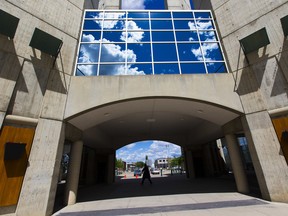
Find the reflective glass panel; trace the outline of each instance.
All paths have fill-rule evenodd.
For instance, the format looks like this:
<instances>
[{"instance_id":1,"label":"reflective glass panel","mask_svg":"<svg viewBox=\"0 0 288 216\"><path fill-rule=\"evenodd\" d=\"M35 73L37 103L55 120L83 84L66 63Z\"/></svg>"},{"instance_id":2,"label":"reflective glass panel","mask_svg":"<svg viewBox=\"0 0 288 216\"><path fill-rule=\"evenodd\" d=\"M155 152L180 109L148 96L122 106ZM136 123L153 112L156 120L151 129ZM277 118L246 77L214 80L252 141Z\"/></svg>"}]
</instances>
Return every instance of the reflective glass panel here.
<instances>
[{"instance_id":1,"label":"reflective glass panel","mask_svg":"<svg viewBox=\"0 0 288 216\"><path fill-rule=\"evenodd\" d=\"M98 65L83 65L79 64L76 69L76 75L79 76L96 76L97 74Z\"/></svg>"},{"instance_id":2,"label":"reflective glass panel","mask_svg":"<svg viewBox=\"0 0 288 216\"><path fill-rule=\"evenodd\" d=\"M128 51L128 56L133 54L136 55L136 58L130 59L130 61L139 62L150 62L152 61L151 56L151 44L149 43L145 44L141 44L137 43L139 44L128 44L128 48L127 53Z\"/></svg>"},{"instance_id":3,"label":"reflective glass panel","mask_svg":"<svg viewBox=\"0 0 288 216\"><path fill-rule=\"evenodd\" d=\"M206 63L207 69L209 74L210 73L225 73L227 72L226 67L224 62L208 62L210 63Z\"/></svg>"},{"instance_id":4,"label":"reflective glass panel","mask_svg":"<svg viewBox=\"0 0 288 216\"><path fill-rule=\"evenodd\" d=\"M112 43L108 44L104 43L106 44L102 44L101 48L101 52L100 61L103 62L125 62L126 57L125 44L114 44ZM129 56L129 58L136 58L136 54Z\"/></svg>"},{"instance_id":5,"label":"reflective glass panel","mask_svg":"<svg viewBox=\"0 0 288 216\"><path fill-rule=\"evenodd\" d=\"M211 21L209 20L196 20L196 25L199 30L203 30L214 29L214 27Z\"/></svg>"},{"instance_id":6,"label":"reflective glass panel","mask_svg":"<svg viewBox=\"0 0 288 216\"><path fill-rule=\"evenodd\" d=\"M169 63L165 64L158 63L154 64L154 74L179 74L180 72L179 73L179 68L178 64Z\"/></svg>"},{"instance_id":7,"label":"reflective glass panel","mask_svg":"<svg viewBox=\"0 0 288 216\"><path fill-rule=\"evenodd\" d=\"M98 62L99 53L99 49L100 45L98 44L82 44L80 47L78 59L78 63L93 63Z\"/></svg>"},{"instance_id":8,"label":"reflective glass panel","mask_svg":"<svg viewBox=\"0 0 288 216\"><path fill-rule=\"evenodd\" d=\"M99 73L99 75L126 75L126 69L125 64L100 64Z\"/></svg>"},{"instance_id":9,"label":"reflective glass panel","mask_svg":"<svg viewBox=\"0 0 288 216\"><path fill-rule=\"evenodd\" d=\"M206 74L206 72L205 68L204 63L181 63L181 73L184 74Z\"/></svg>"},{"instance_id":10,"label":"reflective glass panel","mask_svg":"<svg viewBox=\"0 0 288 216\"><path fill-rule=\"evenodd\" d=\"M101 37L101 31L84 31L82 34L81 42L99 42L99 41Z\"/></svg>"},{"instance_id":11,"label":"reflective glass panel","mask_svg":"<svg viewBox=\"0 0 288 216\"><path fill-rule=\"evenodd\" d=\"M203 43L202 46L203 54L205 58L206 61L217 60L223 60L223 59L220 48L218 44L219 43Z\"/></svg>"},{"instance_id":12,"label":"reflective glass panel","mask_svg":"<svg viewBox=\"0 0 288 216\"><path fill-rule=\"evenodd\" d=\"M86 18L96 18L100 16L99 14L101 13L97 12L87 11L85 17Z\"/></svg>"},{"instance_id":13,"label":"reflective glass panel","mask_svg":"<svg viewBox=\"0 0 288 216\"><path fill-rule=\"evenodd\" d=\"M191 44L185 43L178 44L178 49L179 57L180 61L197 61L202 60L202 55L200 49L200 45L197 43L189 43Z\"/></svg>"},{"instance_id":14,"label":"reflective glass panel","mask_svg":"<svg viewBox=\"0 0 288 216\"><path fill-rule=\"evenodd\" d=\"M122 20L104 20L103 23L103 29L116 30L123 30L121 29L125 28L125 22Z\"/></svg>"},{"instance_id":15,"label":"reflective glass panel","mask_svg":"<svg viewBox=\"0 0 288 216\"><path fill-rule=\"evenodd\" d=\"M195 18L212 18L211 13L209 12L195 12Z\"/></svg>"},{"instance_id":16,"label":"reflective glass panel","mask_svg":"<svg viewBox=\"0 0 288 216\"><path fill-rule=\"evenodd\" d=\"M128 30L143 30L141 29L148 30L149 28L149 21L147 20L131 20L127 21L126 25Z\"/></svg>"},{"instance_id":17,"label":"reflective glass panel","mask_svg":"<svg viewBox=\"0 0 288 216\"><path fill-rule=\"evenodd\" d=\"M157 41L172 41L176 40L174 38L174 33L171 31L153 31L152 34L152 38L154 42Z\"/></svg>"},{"instance_id":18,"label":"reflective glass panel","mask_svg":"<svg viewBox=\"0 0 288 216\"><path fill-rule=\"evenodd\" d=\"M91 29L96 30L100 30L102 26L102 20L85 20L84 23L83 29L86 30L93 30Z\"/></svg>"},{"instance_id":19,"label":"reflective glass panel","mask_svg":"<svg viewBox=\"0 0 288 216\"><path fill-rule=\"evenodd\" d=\"M126 34L128 34L127 38L127 42L129 43L138 42L149 42L150 40L150 32L146 31L129 31L126 33L127 32L123 32L123 40L126 36Z\"/></svg>"},{"instance_id":20,"label":"reflective glass panel","mask_svg":"<svg viewBox=\"0 0 288 216\"><path fill-rule=\"evenodd\" d=\"M106 19L116 19L116 20L125 18L126 17L126 13L124 12L107 12L107 11L104 13L104 17ZM101 16L102 18L103 14L100 14L100 18Z\"/></svg>"},{"instance_id":21,"label":"reflective glass panel","mask_svg":"<svg viewBox=\"0 0 288 216\"><path fill-rule=\"evenodd\" d=\"M200 40L203 41L216 41L217 39L215 32L216 31L199 31Z\"/></svg>"},{"instance_id":22,"label":"reflective glass panel","mask_svg":"<svg viewBox=\"0 0 288 216\"><path fill-rule=\"evenodd\" d=\"M148 18L149 16L148 12L128 12L128 18Z\"/></svg>"},{"instance_id":23,"label":"reflective glass panel","mask_svg":"<svg viewBox=\"0 0 288 216\"><path fill-rule=\"evenodd\" d=\"M173 18L193 18L193 13L191 12L173 12Z\"/></svg>"},{"instance_id":24,"label":"reflective glass panel","mask_svg":"<svg viewBox=\"0 0 288 216\"><path fill-rule=\"evenodd\" d=\"M175 44L167 44L163 43L165 44L153 44L153 53L154 61L177 61L177 57Z\"/></svg>"},{"instance_id":25,"label":"reflective glass panel","mask_svg":"<svg viewBox=\"0 0 288 216\"><path fill-rule=\"evenodd\" d=\"M125 41L126 38L125 37L121 31L103 31L103 41L118 42Z\"/></svg>"},{"instance_id":26,"label":"reflective glass panel","mask_svg":"<svg viewBox=\"0 0 288 216\"><path fill-rule=\"evenodd\" d=\"M139 75L148 75L152 74L152 65L151 63L149 64L128 64L127 67L129 72L127 72L131 74L133 73Z\"/></svg>"},{"instance_id":27,"label":"reflective glass panel","mask_svg":"<svg viewBox=\"0 0 288 216\"><path fill-rule=\"evenodd\" d=\"M171 18L171 13L169 12L151 12L150 14L151 18Z\"/></svg>"},{"instance_id":28,"label":"reflective glass panel","mask_svg":"<svg viewBox=\"0 0 288 216\"><path fill-rule=\"evenodd\" d=\"M152 29L173 29L172 25L172 21L170 20L153 20L151 21Z\"/></svg>"},{"instance_id":29,"label":"reflective glass panel","mask_svg":"<svg viewBox=\"0 0 288 216\"><path fill-rule=\"evenodd\" d=\"M176 30L179 29L183 29L196 30L196 26L194 22L194 20L174 20L174 25Z\"/></svg>"},{"instance_id":30,"label":"reflective glass panel","mask_svg":"<svg viewBox=\"0 0 288 216\"><path fill-rule=\"evenodd\" d=\"M195 31L176 31L176 35L177 41L196 41L196 43L199 39L198 38L197 32Z\"/></svg>"}]
</instances>

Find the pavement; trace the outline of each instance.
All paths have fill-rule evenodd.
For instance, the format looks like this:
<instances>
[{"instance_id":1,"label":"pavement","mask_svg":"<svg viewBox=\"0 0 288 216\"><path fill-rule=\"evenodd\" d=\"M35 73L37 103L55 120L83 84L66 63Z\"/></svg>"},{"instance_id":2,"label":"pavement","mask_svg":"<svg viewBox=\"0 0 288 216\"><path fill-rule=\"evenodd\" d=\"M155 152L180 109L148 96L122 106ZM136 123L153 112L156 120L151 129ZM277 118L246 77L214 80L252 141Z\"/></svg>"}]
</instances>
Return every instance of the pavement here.
<instances>
[{"instance_id":1,"label":"pavement","mask_svg":"<svg viewBox=\"0 0 288 216\"><path fill-rule=\"evenodd\" d=\"M259 198L259 193L245 195L237 192L235 182L233 177L229 176L214 178L203 178L191 180L187 179L185 174L170 175L167 173L162 175L152 175L152 186L147 179L143 186L140 184L141 178L134 177L131 173L125 173L118 177L115 183L110 185L97 185L90 187L83 187L78 189L77 203L71 206L67 206L53 214L55 216L89 216L93 215L100 216L148 215L163 216L184 216L188 215L207 216L221 216L225 215L234 216L273 216L288 216L288 204L284 203L269 202Z\"/></svg>"}]
</instances>

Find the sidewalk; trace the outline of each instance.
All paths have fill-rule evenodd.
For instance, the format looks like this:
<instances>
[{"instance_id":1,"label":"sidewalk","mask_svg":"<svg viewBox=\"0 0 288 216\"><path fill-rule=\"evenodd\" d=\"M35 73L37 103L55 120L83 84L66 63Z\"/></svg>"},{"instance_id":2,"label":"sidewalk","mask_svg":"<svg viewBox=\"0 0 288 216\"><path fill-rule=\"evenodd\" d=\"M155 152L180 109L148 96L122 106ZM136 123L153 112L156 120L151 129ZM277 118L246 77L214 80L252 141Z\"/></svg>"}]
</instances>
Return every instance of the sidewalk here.
<instances>
[{"instance_id":1,"label":"sidewalk","mask_svg":"<svg viewBox=\"0 0 288 216\"><path fill-rule=\"evenodd\" d=\"M140 185L141 178L136 179L130 176L117 181L112 185L99 185L92 187L79 189L77 204L66 207L54 214L56 216L64 216L68 215L75 216L82 216L95 215L99 216L134 215L158 215L165 216L180 215L221 216L225 215L246 216L275 216L286 216L288 211L288 204L267 202L258 198L237 193L234 181L228 178L195 179L191 181L186 179L185 175L175 175L171 176L152 176L152 186L147 180L143 186Z\"/></svg>"}]
</instances>

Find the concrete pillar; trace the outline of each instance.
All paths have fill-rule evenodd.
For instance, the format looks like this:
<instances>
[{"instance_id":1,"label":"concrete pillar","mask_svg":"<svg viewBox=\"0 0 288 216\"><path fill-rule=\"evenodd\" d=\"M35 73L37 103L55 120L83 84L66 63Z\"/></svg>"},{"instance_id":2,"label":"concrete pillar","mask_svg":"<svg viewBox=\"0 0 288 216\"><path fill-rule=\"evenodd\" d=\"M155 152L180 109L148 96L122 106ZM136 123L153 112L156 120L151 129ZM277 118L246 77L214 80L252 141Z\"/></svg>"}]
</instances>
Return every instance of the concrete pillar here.
<instances>
[{"instance_id":1,"label":"concrete pillar","mask_svg":"<svg viewBox=\"0 0 288 216\"><path fill-rule=\"evenodd\" d=\"M79 176L81 164L81 160L83 147L83 141L77 141L72 144L72 146L70 156L70 157L67 180L66 189L66 199L65 201L67 205L72 205L76 203L77 194L78 188Z\"/></svg>"},{"instance_id":2,"label":"concrete pillar","mask_svg":"<svg viewBox=\"0 0 288 216\"><path fill-rule=\"evenodd\" d=\"M88 155L87 174L86 172L86 183L87 185L91 185L95 183L95 151L93 150L89 150Z\"/></svg>"},{"instance_id":3,"label":"concrete pillar","mask_svg":"<svg viewBox=\"0 0 288 216\"><path fill-rule=\"evenodd\" d=\"M244 193L245 194L249 193L249 188L246 174L244 168L243 163L241 158L240 147L234 134L226 134L225 137L227 144L229 154L231 159L231 163L237 187L237 189L240 193Z\"/></svg>"},{"instance_id":4,"label":"concrete pillar","mask_svg":"<svg viewBox=\"0 0 288 216\"><path fill-rule=\"evenodd\" d=\"M213 161L211 153L211 146L208 144L203 147L204 153L204 166L205 166L204 168L205 176L213 176L215 171L213 165Z\"/></svg>"},{"instance_id":5,"label":"concrete pillar","mask_svg":"<svg viewBox=\"0 0 288 216\"><path fill-rule=\"evenodd\" d=\"M4 122L5 112L1 112L0 110L0 129L2 128L3 120Z\"/></svg>"},{"instance_id":6,"label":"concrete pillar","mask_svg":"<svg viewBox=\"0 0 288 216\"><path fill-rule=\"evenodd\" d=\"M187 168L186 168L187 170L189 179L194 179L195 177L194 163L193 162L192 151L190 150L185 150L185 156Z\"/></svg>"},{"instance_id":7,"label":"concrete pillar","mask_svg":"<svg viewBox=\"0 0 288 216\"><path fill-rule=\"evenodd\" d=\"M109 154L108 159L108 173L107 180L108 184L112 184L114 182L115 172L115 152L111 154Z\"/></svg>"},{"instance_id":8,"label":"concrete pillar","mask_svg":"<svg viewBox=\"0 0 288 216\"><path fill-rule=\"evenodd\" d=\"M64 132L64 124L60 121L44 119L39 119L34 138L29 159L29 164L26 171L17 207L16 212L16 216L38 216L51 215L53 211L54 201L56 193L59 173L63 149L65 135Z\"/></svg>"},{"instance_id":9,"label":"concrete pillar","mask_svg":"<svg viewBox=\"0 0 288 216\"><path fill-rule=\"evenodd\" d=\"M258 112L249 114L241 118L243 126L245 135L248 141L248 145L253 164L256 174L258 181L259 186L262 194L262 198L272 201L284 202L288 202L288 167L285 159L282 153L281 147L279 142L274 128L270 117L267 111Z\"/></svg>"}]
</instances>

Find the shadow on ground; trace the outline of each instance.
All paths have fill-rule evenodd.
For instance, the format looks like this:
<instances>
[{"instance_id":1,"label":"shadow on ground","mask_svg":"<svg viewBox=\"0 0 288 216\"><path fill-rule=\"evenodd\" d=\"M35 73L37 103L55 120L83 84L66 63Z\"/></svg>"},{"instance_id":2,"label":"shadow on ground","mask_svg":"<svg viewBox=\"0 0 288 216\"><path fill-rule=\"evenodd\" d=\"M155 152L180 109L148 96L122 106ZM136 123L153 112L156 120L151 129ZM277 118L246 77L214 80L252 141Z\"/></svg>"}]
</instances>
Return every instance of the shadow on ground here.
<instances>
[{"instance_id":1,"label":"shadow on ground","mask_svg":"<svg viewBox=\"0 0 288 216\"><path fill-rule=\"evenodd\" d=\"M235 192L237 191L234 179L229 176L214 178L205 178L190 180L187 179L185 175L169 175L166 177L157 177L152 178L152 186L147 179L143 186L141 183L141 178L137 179L125 179L117 180L114 184L110 185L105 184L88 187L79 188L77 199L77 202L82 202L100 200L106 199L123 198L145 196L170 195L179 194L202 193L229 192Z\"/></svg>"}]
</instances>

